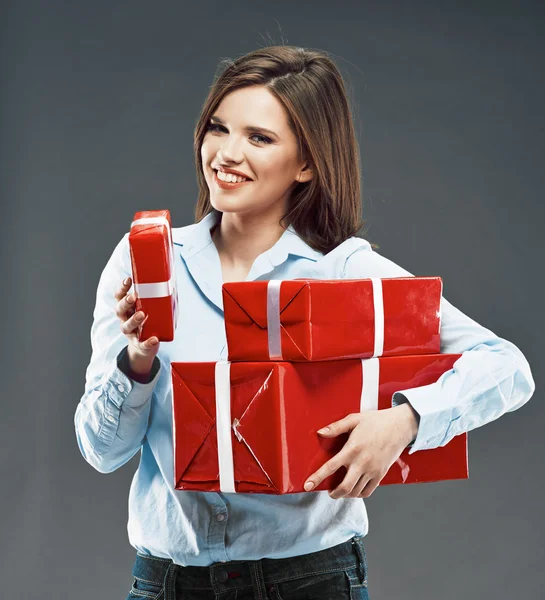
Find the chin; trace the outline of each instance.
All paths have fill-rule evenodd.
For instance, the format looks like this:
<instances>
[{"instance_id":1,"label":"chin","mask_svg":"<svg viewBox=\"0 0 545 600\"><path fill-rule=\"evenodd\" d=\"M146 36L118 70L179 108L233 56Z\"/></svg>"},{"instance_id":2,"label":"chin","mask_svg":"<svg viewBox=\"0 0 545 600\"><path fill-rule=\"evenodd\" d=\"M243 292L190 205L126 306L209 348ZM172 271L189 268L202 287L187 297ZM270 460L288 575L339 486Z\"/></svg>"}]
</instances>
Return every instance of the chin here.
<instances>
[{"instance_id":1,"label":"chin","mask_svg":"<svg viewBox=\"0 0 545 600\"><path fill-rule=\"evenodd\" d=\"M241 212L248 209L248 207L243 205L245 204L243 203L221 199L219 201L216 199L213 200L210 196L210 203L212 207L218 211L228 213L232 213Z\"/></svg>"}]
</instances>

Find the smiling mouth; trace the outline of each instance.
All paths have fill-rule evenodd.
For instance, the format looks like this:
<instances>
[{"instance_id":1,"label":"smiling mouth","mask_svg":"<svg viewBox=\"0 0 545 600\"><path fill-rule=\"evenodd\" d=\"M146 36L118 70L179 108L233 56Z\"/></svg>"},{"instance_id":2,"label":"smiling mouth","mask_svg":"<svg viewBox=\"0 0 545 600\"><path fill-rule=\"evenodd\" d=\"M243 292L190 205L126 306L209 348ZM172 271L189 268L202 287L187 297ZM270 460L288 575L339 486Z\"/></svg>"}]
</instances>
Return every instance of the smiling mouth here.
<instances>
[{"instance_id":1,"label":"smiling mouth","mask_svg":"<svg viewBox=\"0 0 545 600\"><path fill-rule=\"evenodd\" d=\"M240 182L230 182L224 181L218 178L216 169L213 169L214 173L214 180L218 185L221 189L232 189L237 188L245 184L252 182L254 180L246 179Z\"/></svg>"}]
</instances>

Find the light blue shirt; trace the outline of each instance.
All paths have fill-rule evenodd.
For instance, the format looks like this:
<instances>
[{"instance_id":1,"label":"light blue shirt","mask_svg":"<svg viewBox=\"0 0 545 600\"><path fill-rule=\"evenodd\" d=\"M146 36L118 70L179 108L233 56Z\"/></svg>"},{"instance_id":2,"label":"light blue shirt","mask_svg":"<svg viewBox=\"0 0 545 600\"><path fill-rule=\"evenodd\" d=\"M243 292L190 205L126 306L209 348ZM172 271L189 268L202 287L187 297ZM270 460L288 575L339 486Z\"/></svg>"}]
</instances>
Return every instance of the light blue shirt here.
<instances>
[{"instance_id":1,"label":"light blue shirt","mask_svg":"<svg viewBox=\"0 0 545 600\"><path fill-rule=\"evenodd\" d=\"M127 233L119 240L99 279L91 332L92 354L86 373L85 391L75 411L75 428L78 446L85 460L101 473L111 473L141 451L140 461L130 486L128 532L130 544L139 552L171 559L179 565L207 566L222 561L288 557L322 550L368 532L368 518L364 500L355 498L331 499L327 491L279 495L180 491L174 488L170 361L226 361L227 353L222 300L222 274L218 252L209 232L219 216L214 210L199 223L172 229L176 278L179 297L179 318L174 342L161 342L149 384L134 382L119 369L127 344L116 315L114 292L120 288L122 280L132 274ZM443 297L441 301L441 353L463 353L453 367L433 384L394 393L393 404L408 400L420 416L419 431L410 452L443 446L455 436L482 425L524 405L536 389L528 362L515 345L501 338L463 314ZM246 280L333 279L387 278L413 275L374 250L366 240L352 237L326 255L309 247L290 226L273 247L255 258Z\"/></svg>"}]
</instances>

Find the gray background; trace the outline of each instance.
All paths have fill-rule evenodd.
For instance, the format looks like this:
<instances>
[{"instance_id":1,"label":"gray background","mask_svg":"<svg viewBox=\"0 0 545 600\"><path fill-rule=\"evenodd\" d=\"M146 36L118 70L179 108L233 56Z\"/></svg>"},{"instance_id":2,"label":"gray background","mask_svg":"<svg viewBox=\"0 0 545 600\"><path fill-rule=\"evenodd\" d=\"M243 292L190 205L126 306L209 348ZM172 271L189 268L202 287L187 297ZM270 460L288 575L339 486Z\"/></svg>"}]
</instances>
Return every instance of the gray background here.
<instances>
[{"instance_id":1,"label":"gray background","mask_svg":"<svg viewBox=\"0 0 545 600\"><path fill-rule=\"evenodd\" d=\"M380 245L379 252L417 275L442 275L446 298L472 318L518 345L530 361L538 388L527 406L469 434L470 480L379 488L367 501L371 527L367 539L371 600L518 597L529 600L543 597L543 443L542 362L537 339L543 328L544 120L544 13L538 2L487 3L385 2L234 3L216 2L22 2L1 4L1 253L7 303L2 315L1 532L0 586L4 598L126 598L135 554L126 535L128 489L139 455L111 475L100 474L83 460L76 445L73 421L91 351L89 335L99 274L137 209L169 208L176 227L191 223L197 190L192 149L193 127L221 58L238 56L272 42L326 49L334 57L349 85L362 153L365 217L370 228L367 237Z\"/></svg>"}]
</instances>

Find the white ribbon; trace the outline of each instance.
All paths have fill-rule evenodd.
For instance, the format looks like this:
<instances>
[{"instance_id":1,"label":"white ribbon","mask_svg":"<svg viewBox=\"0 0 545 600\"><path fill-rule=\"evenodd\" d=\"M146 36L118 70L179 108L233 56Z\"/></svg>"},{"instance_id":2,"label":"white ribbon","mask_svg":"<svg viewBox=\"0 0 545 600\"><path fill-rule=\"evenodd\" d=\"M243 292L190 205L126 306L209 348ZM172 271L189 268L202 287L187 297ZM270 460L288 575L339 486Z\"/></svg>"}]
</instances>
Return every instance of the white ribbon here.
<instances>
[{"instance_id":1,"label":"white ribbon","mask_svg":"<svg viewBox=\"0 0 545 600\"><path fill-rule=\"evenodd\" d=\"M171 295L175 289L175 283L174 276L171 276L170 280L161 282L151 283L135 283L135 293L141 298L158 298Z\"/></svg>"},{"instance_id":2,"label":"white ribbon","mask_svg":"<svg viewBox=\"0 0 545 600\"><path fill-rule=\"evenodd\" d=\"M235 493L235 489L231 424L230 370L230 362L226 361L218 361L215 366L215 375L216 423L220 488L221 492L231 493Z\"/></svg>"},{"instance_id":3,"label":"white ribbon","mask_svg":"<svg viewBox=\"0 0 545 600\"><path fill-rule=\"evenodd\" d=\"M215 384L216 422L218 457L220 491L227 493L236 493L234 475L234 462L231 429L233 429L240 443L241 439L236 428L240 422L236 419L232 422L231 409L230 378L230 361L217 361L215 367ZM362 375L362 382L360 402L360 411L378 409L379 376L379 358L361 359Z\"/></svg>"},{"instance_id":4,"label":"white ribbon","mask_svg":"<svg viewBox=\"0 0 545 600\"><path fill-rule=\"evenodd\" d=\"M280 311L280 294L281 280L269 280L267 287L267 324L268 338L269 360L283 360L281 344Z\"/></svg>"},{"instance_id":5,"label":"white ribbon","mask_svg":"<svg viewBox=\"0 0 545 600\"><path fill-rule=\"evenodd\" d=\"M375 333L373 357L377 357L383 355L384 341L384 309L382 278L370 278L372 283L374 310L374 325Z\"/></svg>"},{"instance_id":6,"label":"white ribbon","mask_svg":"<svg viewBox=\"0 0 545 600\"><path fill-rule=\"evenodd\" d=\"M368 359L361 359L362 373L362 384L360 404L360 412L366 410L378 410L378 403L379 381L380 374L379 359L377 358L370 358Z\"/></svg>"},{"instance_id":7,"label":"white ribbon","mask_svg":"<svg viewBox=\"0 0 545 600\"><path fill-rule=\"evenodd\" d=\"M175 274L175 266L173 254L173 244L170 224L167 218L162 216L155 217L147 217L134 220L131 224L131 228L138 225L165 225L167 232L169 257L171 272L171 278L167 281L148 283L138 283L134 282L134 287L136 295L141 298L153 298L166 297L172 295L174 296L174 329L176 329L178 318L178 298Z\"/></svg>"}]
</instances>

